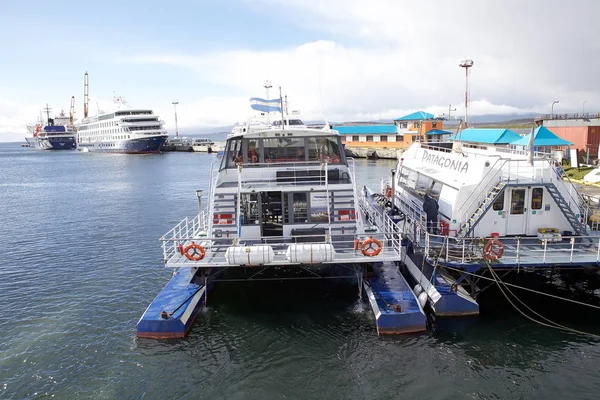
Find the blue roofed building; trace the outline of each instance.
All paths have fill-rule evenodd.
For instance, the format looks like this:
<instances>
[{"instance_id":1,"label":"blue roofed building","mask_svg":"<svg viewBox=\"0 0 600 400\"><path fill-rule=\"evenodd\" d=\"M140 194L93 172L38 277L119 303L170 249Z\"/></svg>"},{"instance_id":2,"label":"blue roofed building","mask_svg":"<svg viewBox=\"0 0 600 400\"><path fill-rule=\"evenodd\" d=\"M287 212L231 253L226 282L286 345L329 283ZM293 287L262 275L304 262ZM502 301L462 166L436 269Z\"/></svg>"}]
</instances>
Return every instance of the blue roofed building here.
<instances>
[{"instance_id":1,"label":"blue roofed building","mask_svg":"<svg viewBox=\"0 0 600 400\"><path fill-rule=\"evenodd\" d=\"M443 141L452 133L443 130L443 119L437 117L433 114L422 111L417 111L394 120L394 122L397 127L399 135L401 135L406 146L418 141L423 142L436 142Z\"/></svg>"},{"instance_id":2,"label":"blue roofed building","mask_svg":"<svg viewBox=\"0 0 600 400\"><path fill-rule=\"evenodd\" d=\"M462 143L463 147L474 148L478 148L491 150L495 148L506 148L510 147L511 143L522 138L521 136L509 129L500 128L496 129L488 128L469 128L463 130L460 132L449 137L448 140Z\"/></svg>"},{"instance_id":3,"label":"blue roofed building","mask_svg":"<svg viewBox=\"0 0 600 400\"><path fill-rule=\"evenodd\" d=\"M333 126L333 129L339 132L343 142L348 146L353 147L381 147L398 148L402 138L398 134L396 126L391 124L367 125L360 125L341 125Z\"/></svg>"},{"instance_id":4,"label":"blue roofed building","mask_svg":"<svg viewBox=\"0 0 600 400\"><path fill-rule=\"evenodd\" d=\"M559 151L564 151L567 146L572 146L573 143L559 137L544 126L539 126L534 131L534 139L533 144L535 153L550 154ZM531 132L523 137L516 140L511 143L512 146L526 150L529 145L529 143L531 136Z\"/></svg>"}]
</instances>

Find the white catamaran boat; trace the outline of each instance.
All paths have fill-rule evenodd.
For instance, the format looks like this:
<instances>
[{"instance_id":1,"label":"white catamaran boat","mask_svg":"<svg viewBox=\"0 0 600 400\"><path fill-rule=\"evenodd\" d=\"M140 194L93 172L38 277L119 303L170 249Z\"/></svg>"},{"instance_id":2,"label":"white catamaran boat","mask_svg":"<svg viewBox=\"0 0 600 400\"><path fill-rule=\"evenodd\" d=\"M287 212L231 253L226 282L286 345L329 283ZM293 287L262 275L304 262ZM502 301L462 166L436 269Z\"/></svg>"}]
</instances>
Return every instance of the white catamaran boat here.
<instances>
[{"instance_id":1,"label":"white catamaran boat","mask_svg":"<svg viewBox=\"0 0 600 400\"><path fill-rule=\"evenodd\" d=\"M292 124L273 117L267 110L262 116L237 125L227 139L224 157L212 165L207 208L193 219L185 219L161 238L166 267L177 268L173 278L148 308L137 325L138 336L154 338L181 337L188 331L214 279L226 280L229 273L252 280L259 277L282 280L289 279L358 279L359 288L363 287L362 277L368 265L380 265L387 261L399 260L400 241L365 223L358 199L353 160L345 157L337 131L306 128L299 119ZM376 317L378 333L390 333L425 330L425 316L421 307L400 274L396 280L393 275L364 285ZM378 286L384 287L388 297L375 295ZM279 110L279 100L272 101L270 106Z\"/></svg>"},{"instance_id":2,"label":"white catamaran boat","mask_svg":"<svg viewBox=\"0 0 600 400\"><path fill-rule=\"evenodd\" d=\"M370 211L377 224L392 223L403 237L403 270L417 293L425 291L438 316L472 315L480 313L476 299L480 289L478 284L482 275L495 276L496 271L506 271L526 268L531 271L553 268L563 269L589 267L596 269L600 266L600 243L593 211L571 182L563 180L562 171L551 158L544 158L528 152L516 152L509 149L484 150L460 147L458 143L428 144L414 143L404 154L397 167L395 177L381 194L374 194L366 188L362 194L371 205ZM434 199L439 206L437 225L428 227L424 203L426 195ZM398 215L405 216L400 223Z\"/></svg>"}]
</instances>

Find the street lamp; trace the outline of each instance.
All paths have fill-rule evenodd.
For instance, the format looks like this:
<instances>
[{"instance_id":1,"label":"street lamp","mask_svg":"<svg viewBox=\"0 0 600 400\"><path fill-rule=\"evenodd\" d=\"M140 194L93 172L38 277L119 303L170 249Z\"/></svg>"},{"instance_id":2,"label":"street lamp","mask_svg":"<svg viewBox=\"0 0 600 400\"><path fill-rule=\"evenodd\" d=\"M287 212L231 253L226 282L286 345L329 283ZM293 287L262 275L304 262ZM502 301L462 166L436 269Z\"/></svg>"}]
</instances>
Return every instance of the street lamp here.
<instances>
[{"instance_id":1,"label":"street lamp","mask_svg":"<svg viewBox=\"0 0 600 400\"><path fill-rule=\"evenodd\" d=\"M551 109L551 113L553 116L553 112L554 104L559 103L559 101L554 101L552 104Z\"/></svg>"},{"instance_id":2,"label":"street lamp","mask_svg":"<svg viewBox=\"0 0 600 400\"><path fill-rule=\"evenodd\" d=\"M585 114L585 103L588 101L586 100L583 101L582 110L582 114Z\"/></svg>"},{"instance_id":3,"label":"street lamp","mask_svg":"<svg viewBox=\"0 0 600 400\"><path fill-rule=\"evenodd\" d=\"M177 112L176 107L179 102L177 101L172 101L172 103L174 106L175 119L176 131L176 137L178 137L177 117Z\"/></svg>"}]
</instances>

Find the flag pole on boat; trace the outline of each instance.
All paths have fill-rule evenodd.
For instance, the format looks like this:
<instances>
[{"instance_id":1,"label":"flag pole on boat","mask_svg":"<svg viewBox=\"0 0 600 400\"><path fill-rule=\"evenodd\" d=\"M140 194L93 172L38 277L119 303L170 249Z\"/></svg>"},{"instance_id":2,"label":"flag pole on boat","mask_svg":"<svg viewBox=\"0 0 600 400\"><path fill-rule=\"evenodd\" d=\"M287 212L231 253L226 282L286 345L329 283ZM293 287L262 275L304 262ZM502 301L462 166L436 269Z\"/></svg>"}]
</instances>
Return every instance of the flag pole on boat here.
<instances>
[{"instance_id":1,"label":"flag pole on boat","mask_svg":"<svg viewBox=\"0 0 600 400\"><path fill-rule=\"evenodd\" d=\"M281 86L279 86L280 102L281 119L282 125L282 130L286 129L285 128L285 123L283 107L283 100L282 95Z\"/></svg>"},{"instance_id":2,"label":"flag pole on boat","mask_svg":"<svg viewBox=\"0 0 600 400\"><path fill-rule=\"evenodd\" d=\"M528 145L528 151L529 149L528 156L528 164L532 166L533 166L534 143L535 123L535 121L532 126L531 132Z\"/></svg>"}]
</instances>

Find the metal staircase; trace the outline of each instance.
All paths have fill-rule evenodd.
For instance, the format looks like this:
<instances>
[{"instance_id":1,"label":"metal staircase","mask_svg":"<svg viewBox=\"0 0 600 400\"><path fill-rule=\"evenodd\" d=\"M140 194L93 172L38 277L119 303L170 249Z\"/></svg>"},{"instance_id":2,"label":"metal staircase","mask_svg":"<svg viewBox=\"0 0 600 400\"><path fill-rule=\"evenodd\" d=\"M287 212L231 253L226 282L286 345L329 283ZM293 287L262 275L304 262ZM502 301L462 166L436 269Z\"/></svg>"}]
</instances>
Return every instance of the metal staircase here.
<instances>
[{"instance_id":1,"label":"metal staircase","mask_svg":"<svg viewBox=\"0 0 600 400\"><path fill-rule=\"evenodd\" d=\"M554 184L545 184L546 189L565 216L572 227L576 235L582 235L587 236L588 234L585 223L582 223L580 220L581 215L579 214L576 215L573 211L571 207L567 202L558 189ZM577 208L579 209L579 204Z\"/></svg>"},{"instance_id":2,"label":"metal staircase","mask_svg":"<svg viewBox=\"0 0 600 400\"><path fill-rule=\"evenodd\" d=\"M466 223L463 224L457 234L457 237L462 238L466 237L470 233L485 214L493 204L493 203L504 190L507 184L503 181L499 181L478 206L474 212L469 218Z\"/></svg>"}]
</instances>

